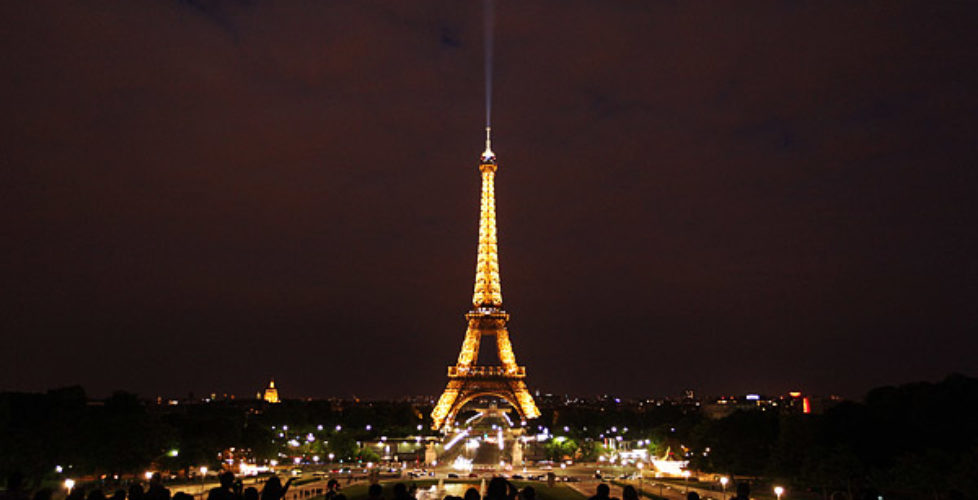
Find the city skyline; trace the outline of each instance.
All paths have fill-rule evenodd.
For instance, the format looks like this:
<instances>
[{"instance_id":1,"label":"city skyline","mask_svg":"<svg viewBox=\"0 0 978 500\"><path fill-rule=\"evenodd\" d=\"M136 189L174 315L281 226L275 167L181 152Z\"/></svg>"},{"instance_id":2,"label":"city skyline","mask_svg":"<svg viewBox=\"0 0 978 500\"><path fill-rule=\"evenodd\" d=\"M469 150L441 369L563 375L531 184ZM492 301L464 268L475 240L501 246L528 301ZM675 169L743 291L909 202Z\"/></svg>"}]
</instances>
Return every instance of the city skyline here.
<instances>
[{"instance_id":1,"label":"city skyline","mask_svg":"<svg viewBox=\"0 0 978 500\"><path fill-rule=\"evenodd\" d=\"M858 399L868 388L977 372L978 209L975 205L978 105L973 4L771 6L549 3L497 4L493 147L501 165L497 180L499 253L514 348L533 375L529 389L571 394L674 395L689 387L705 394L793 391ZM220 391L248 395L274 378L286 394L394 399L403 394L435 394L444 387L445 365L455 359L471 286L479 194L475 165L482 147L482 16L480 3L389 5L161 2L97 8L85 5L0 5L8 77L2 80L6 166L0 174L5 349L0 350L0 391L36 391L77 384L99 396L120 388L143 395Z\"/></svg>"}]
</instances>

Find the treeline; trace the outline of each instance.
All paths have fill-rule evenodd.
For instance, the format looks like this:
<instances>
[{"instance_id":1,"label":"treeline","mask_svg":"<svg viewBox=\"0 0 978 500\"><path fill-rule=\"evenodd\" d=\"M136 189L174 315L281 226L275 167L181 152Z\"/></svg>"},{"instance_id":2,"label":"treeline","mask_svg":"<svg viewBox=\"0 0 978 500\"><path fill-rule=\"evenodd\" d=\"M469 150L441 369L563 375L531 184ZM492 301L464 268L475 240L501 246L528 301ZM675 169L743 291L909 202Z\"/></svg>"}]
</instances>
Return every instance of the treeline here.
<instances>
[{"instance_id":1,"label":"treeline","mask_svg":"<svg viewBox=\"0 0 978 500\"><path fill-rule=\"evenodd\" d=\"M953 374L939 383L916 383L895 387L882 387L870 391L863 402L844 402L819 415L781 415L769 412L739 412L719 420L703 420L690 435L692 467L700 470L745 476L761 476L790 484L797 490L809 490L825 496L841 493L846 498L862 498L868 493L877 493L886 498L978 498L978 379Z\"/></svg>"},{"instance_id":2,"label":"treeline","mask_svg":"<svg viewBox=\"0 0 978 500\"><path fill-rule=\"evenodd\" d=\"M543 415L530 425L546 427L552 435L564 438L540 450L550 457L574 456L589 460L608 451L601 447L603 439L641 441L653 454L689 459L694 469L739 477L758 477L826 496L839 492L854 499L875 491L887 498L952 498L957 494L978 499L978 379L953 375L938 383L920 383L873 389L862 402L842 402L819 416L756 410L737 412L718 420L707 419L692 405L668 405L638 409L621 405L542 408ZM289 401L271 406L252 402L218 402L173 406L148 404L129 393L117 393L105 401L89 401L81 388L73 387L40 394L0 393L0 473L20 471L33 483L52 475L57 465L74 475L140 473L151 465L175 471L203 465L217 465L218 453L228 448L245 449L256 459L300 455L369 460L377 458L356 442L430 433L429 409L398 402L347 403L341 406L325 401Z\"/></svg>"},{"instance_id":3,"label":"treeline","mask_svg":"<svg viewBox=\"0 0 978 500\"><path fill-rule=\"evenodd\" d=\"M217 466L220 452L227 449L248 450L248 456L261 459L279 458L278 453L320 455L324 457L331 453L338 459L358 459L362 451L356 442L385 436L398 437L426 432L430 423L418 409L407 403L389 402L353 404L339 408L327 401L292 401L271 405L254 402L215 402L203 404L159 405L143 402L134 394L118 392L102 402L89 400L81 387L71 387L40 393L0 393L0 478L15 471L24 475L30 487L52 476L57 466L72 475L141 473L151 466L173 471L188 470L202 465Z\"/></svg>"}]
</instances>

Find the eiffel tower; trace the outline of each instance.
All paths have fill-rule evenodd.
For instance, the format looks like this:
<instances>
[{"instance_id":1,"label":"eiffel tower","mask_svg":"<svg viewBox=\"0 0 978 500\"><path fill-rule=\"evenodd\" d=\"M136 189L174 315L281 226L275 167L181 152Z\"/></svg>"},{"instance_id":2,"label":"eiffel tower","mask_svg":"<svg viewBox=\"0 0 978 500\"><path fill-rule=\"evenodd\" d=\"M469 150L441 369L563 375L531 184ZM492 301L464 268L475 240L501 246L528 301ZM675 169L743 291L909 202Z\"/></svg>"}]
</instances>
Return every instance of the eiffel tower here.
<instances>
[{"instance_id":1,"label":"eiffel tower","mask_svg":"<svg viewBox=\"0 0 978 500\"><path fill-rule=\"evenodd\" d=\"M497 246L496 215L494 195L494 177L497 170L496 158L491 149L490 128L486 127L486 149L481 156L479 168L482 176L482 187L478 251L475 283L472 303L473 307L465 316L467 320L467 329L456 366L448 367L448 383L432 412L433 428L437 430L450 427L463 406L474 399L483 396L494 396L503 399L515 408L522 420L537 418L541 414L525 384L525 367L517 365L506 325L510 317L502 308L502 301ZM484 336L495 336L500 365L478 365L478 357L480 342Z\"/></svg>"}]
</instances>

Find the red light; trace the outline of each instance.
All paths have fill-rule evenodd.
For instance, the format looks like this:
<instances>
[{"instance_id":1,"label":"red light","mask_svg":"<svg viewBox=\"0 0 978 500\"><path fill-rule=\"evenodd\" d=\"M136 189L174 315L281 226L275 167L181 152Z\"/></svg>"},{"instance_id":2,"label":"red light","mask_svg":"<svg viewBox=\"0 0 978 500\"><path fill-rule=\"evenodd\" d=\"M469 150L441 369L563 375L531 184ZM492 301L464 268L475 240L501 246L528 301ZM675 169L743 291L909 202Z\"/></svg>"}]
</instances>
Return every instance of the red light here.
<instances>
[{"instance_id":1,"label":"red light","mask_svg":"<svg viewBox=\"0 0 978 500\"><path fill-rule=\"evenodd\" d=\"M802 401L803 405L803 413L806 414L810 414L811 412L810 402L808 397L804 397Z\"/></svg>"}]
</instances>

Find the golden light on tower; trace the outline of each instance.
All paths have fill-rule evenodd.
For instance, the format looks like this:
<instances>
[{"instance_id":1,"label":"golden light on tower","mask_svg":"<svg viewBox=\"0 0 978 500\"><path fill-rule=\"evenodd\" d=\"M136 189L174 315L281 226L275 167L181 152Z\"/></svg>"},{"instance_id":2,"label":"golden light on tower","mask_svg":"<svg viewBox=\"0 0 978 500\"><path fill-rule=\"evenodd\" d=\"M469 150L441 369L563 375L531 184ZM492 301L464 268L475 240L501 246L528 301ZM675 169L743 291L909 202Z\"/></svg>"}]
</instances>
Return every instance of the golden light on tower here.
<instances>
[{"instance_id":1,"label":"golden light on tower","mask_svg":"<svg viewBox=\"0 0 978 500\"><path fill-rule=\"evenodd\" d=\"M482 180L479 232L475 282L472 303L473 308L466 314L467 328L456 366L448 367L449 382L432 412L433 428L438 429L451 424L459 410L471 400L481 396L497 396L509 402L517 411L523 420L537 418L540 413L524 382L525 368L517 365L506 325L510 317L502 308L502 295L499 269L494 180L498 168L495 155L491 148L490 128L486 127L486 148L481 157L479 168ZM482 336L495 336L500 366L478 365L478 354Z\"/></svg>"}]
</instances>

